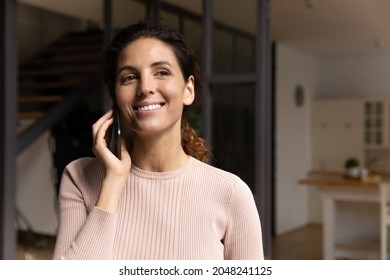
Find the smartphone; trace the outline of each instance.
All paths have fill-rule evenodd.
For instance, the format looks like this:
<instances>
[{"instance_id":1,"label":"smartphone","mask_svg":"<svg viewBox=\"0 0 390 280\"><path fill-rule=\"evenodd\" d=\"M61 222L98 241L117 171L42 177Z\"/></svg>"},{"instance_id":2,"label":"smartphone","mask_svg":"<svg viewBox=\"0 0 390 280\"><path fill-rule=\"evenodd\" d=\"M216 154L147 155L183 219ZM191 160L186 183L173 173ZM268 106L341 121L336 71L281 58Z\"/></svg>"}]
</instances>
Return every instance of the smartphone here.
<instances>
[{"instance_id":1,"label":"smartphone","mask_svg":"<svg viewBox=\"0 0 390 280\"><path fill-rule=\"evenodd\" d=\"M112 133L112 139L111 144L112 142L112 147L111 149L118 159L121 159L121 132L120 115L118 106L115 100L113 106L114 123Z\"/></svg>"}]
</instances>

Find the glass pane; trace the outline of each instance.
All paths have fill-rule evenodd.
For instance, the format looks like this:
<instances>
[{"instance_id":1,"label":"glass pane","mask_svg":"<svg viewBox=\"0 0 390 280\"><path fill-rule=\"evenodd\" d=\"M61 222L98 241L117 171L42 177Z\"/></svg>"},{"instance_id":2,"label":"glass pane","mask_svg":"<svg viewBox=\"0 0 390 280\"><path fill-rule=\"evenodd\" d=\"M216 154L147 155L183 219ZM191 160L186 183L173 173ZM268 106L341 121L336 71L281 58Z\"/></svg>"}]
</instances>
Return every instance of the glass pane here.
<instances>
[{"instance_id":1,"label":"glass pane","mask_svg":"<svg viewBox=\"0 0 390 280\"><path fill-rule=\"evenodd\" d=\"M232 73L253 72L255 69L255 55L254 51L255 47L255 41L254 37L239 34L239 33L230 31L228 28L215 28L214 47L214 54L213 69L215 73Z\"/></svg>"},{"instance_id":2,"label":"glass pane","mask_svg":"<svg viewBox=\"0 0 390 280\"><path fill-rule=\"evenodd\" d=\"M368 132L366 132L365 135L365 143L367 144L371 144L371 134Z\"/></svg>"},{"instance_id":3,"label":"glass pane","mask_svg":"<svg viewBox=\"0 0 390 280\"><path fill-rule=\"evenodd\" d=\"M187 39L191 45L191 46L195 51L199 58L202 50L202 27L201 22L193 21L195 20L185 19L184 22L184 27L183 34Z\"/></svg>"},{"instance_id":4,"label":"glass pane","mask_svg":"<svg viewBox=\"0 0 390 280\"><path fill-rule=\"evenodd\" d=\"M236 41L235 56L235 68L236 72L254 72L255 70L255 42L254 37L248 37L240 36L242 37L237 37Z\"/></svg>"},{"instance_id":5,"label":"glass pane","mask_svg":"<svg viewBox=\"0 0 390 280\"><path fill-rule=\"evenodd\" d=\"M382 125L382 120L381 119L377 119L376 122L376 127L377 129L381 129Z\"/></svg>"},{"instance_id":6,"label":"glass pane","mask_svg":"<svg viewBox=\"0 0 390 280\"><path fill-rule=\"evenodd\" d=\"M234 37L228 32L224 30L217 28L214 32L214 38L213 63L212 68L214 73L229 73L233 72L234 52L233 43Z\"/></svg>"},{"instance_id":7,"label":"glass pane","mask_svg":"<svg viewBox=\"0 0 390 280\"><path fill-rule=\"evenodd\" d=\"M233 0L213 0L213 19L215 24L215 28L214 32L223 33L224 37L220 34L215 34L215 44L219 45L214 47L215 57L220 56L218 60L214 62L213 68L215 74L224 73L237 73L254 72L254 62L255 58L254 51L254 46L256 30L256 11L258 1L252 0L246 0L241 3ZM220 53L220 50L224 43L229 44L225 46L231 52ZM220 42L219 39L224 40L224 42Z\"/></svg>"},{"instance_id":8,"label":"glass pane","mask_svg":"<svg viewBox=\"0 0 390 280\"><path fill-rule=\"evenodd\" d=\"M146 18L147 10L146 4L139 1L133 0L117 0L112 2L112 10L113 10L112 14L113 28L118 29L123 28L130 24L135 23Z\"/></svg>"},{"instance_id":9,"label":"glass pane","mask_svg":"<svg viewBox=\"0 0 390 280\"><path fill-rule=\"evenodd\" d=\"M377 115L381 115L382 113L382 103L381 102L377 102L376 105L376 111Z\"/></svg>"},{"instance_id":10,"label":"glass pane","mask_svg":"<svg viewBox=\"0 0 390 280\"><path fill-rule=\"evenodd\" d=\"M381 132L377 132L376 135L376 144L382 144L382 133Z\"/></svg>"},{"instance_id":11,"label":"glass pane","mask_svg":"<svg viewBox=\"0 0 390 280\"><path fill-rule=\"evenodd\" d=\"M366 129L369 129L371 126L371 120L370 119L366 119L365 123Z\"/></svg>"},{"instance_id":12,"label":"glass pane","mask_svg":"<svg viewBox=\"0 0 390 280\"><path fill-rule=\"evenodd\" d=\"M177 29L178 31L179 29L179 15L177 15L173 13L167 11L161 10L161 14L160 12L161 17L164 22L172 27Z\"/></svg>"},{"instance_id":13,"label":"glass pane","mask_svg":"<svg viewBox=\"0 0 390 280\"><path fill-rule=\"evenodd\" d=\"M255 136L254 123L255 119L254 104L254 93L255 89L254 85L219 85L217 86L212 86L211 91L213 102L213 122L213 130L212 132L213 136L212 151L214 159L214 163L216 166L236 174L252 188L254 187L254 140Z\"/></svg>"},{"instance_id":14,"label":"glass pane","mask_svg":"<svg viewBox=\"0 0 390 280\"><path fill-rule=\"evenodd\" d=\"M370 102L366 102L365 105L365 113L366 115L370 115L372 110L371 105L371 103Z\"/></svg>"}]
</instances>

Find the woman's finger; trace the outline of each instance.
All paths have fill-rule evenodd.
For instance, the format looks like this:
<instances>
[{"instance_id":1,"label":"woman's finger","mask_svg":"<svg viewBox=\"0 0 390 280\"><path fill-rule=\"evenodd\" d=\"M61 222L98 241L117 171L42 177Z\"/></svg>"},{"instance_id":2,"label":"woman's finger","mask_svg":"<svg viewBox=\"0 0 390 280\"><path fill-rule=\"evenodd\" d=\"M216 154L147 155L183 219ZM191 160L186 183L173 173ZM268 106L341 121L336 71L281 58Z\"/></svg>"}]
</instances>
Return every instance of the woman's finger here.
<instances>
[{"instance_id":1,"label":"woman's finger","mask_svg":"<svg viewBox=\"0 0 390 280\"><path fill-rule=\"evenodd\" d=\"M94 136L98 133L97 132L104 122L108 120L108 119L112 117L114 111L110 110L107 112L102 116L93 124L92 129L93 136Z\"/></svg>"},{"instance_id":2,"label":"woman's finger","mask_svg":"<svg viewBox=\"0 0 390 280\"><path fill-rule=\"evenodd\" d=\"M101 145L105 148L107 148L106 135L106 133L108 129L113 123L113 118L111 118L106 120L97 128L97 130L94 136L94 144L95 148L97 148Z\"/></svg>"}]
</instances>

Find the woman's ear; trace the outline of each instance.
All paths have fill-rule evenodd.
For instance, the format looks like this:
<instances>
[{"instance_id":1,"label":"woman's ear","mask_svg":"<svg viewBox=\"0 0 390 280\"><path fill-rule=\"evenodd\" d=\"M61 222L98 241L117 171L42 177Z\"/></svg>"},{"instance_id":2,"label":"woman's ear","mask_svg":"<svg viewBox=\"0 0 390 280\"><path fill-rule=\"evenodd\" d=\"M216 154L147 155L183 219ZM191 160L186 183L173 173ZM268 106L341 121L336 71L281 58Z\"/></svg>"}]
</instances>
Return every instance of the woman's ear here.
<instances>
[{"instance_id":1,"label":"woman's ear","mask_svg":"<svg viewBox=\"0 0 390 280\"><path fill-rule=\"evenodd\" d=\"M184 95L183 104L188 106L192 104L195 98L195 90L194 88L195 80L194 76L191 75L188 79L187 83L186 84Z\"/></svg>"}]
</instances>

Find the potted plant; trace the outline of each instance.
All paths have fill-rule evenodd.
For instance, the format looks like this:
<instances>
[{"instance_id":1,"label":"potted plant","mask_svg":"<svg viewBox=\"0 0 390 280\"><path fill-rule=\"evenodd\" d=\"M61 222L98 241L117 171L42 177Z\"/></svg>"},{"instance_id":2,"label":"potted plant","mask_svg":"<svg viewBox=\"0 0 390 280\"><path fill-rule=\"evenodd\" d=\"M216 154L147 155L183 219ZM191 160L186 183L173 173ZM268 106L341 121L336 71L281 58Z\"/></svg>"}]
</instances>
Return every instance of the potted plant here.
<instances>
[{"instance_id":1,"label":"potted plant","mask_svg":"<svg viewBox=\"0 0 390 280\"><path fill-rule=\"evenodd\" d=\"M350 177L356 178L360 176L360 164L358 159L354 158L350 158L345 161L345 166L347 173L347 175Z\"/></svg>"}]
</instances>

